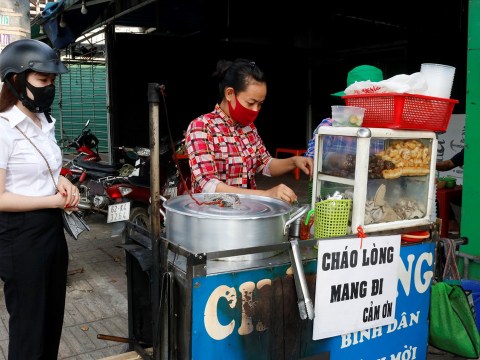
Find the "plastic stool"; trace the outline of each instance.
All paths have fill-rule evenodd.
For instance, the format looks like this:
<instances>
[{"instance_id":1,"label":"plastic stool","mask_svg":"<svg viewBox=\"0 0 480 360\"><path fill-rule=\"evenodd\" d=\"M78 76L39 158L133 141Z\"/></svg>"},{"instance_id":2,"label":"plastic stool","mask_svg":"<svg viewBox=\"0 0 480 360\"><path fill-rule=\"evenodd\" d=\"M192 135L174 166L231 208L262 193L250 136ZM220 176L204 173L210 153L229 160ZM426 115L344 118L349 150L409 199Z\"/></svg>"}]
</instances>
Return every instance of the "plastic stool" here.
<instances>
[{"instance_id":1,"label":"plastic stool","mask_svg":"<svg viewBox=\"0 0 480 360\"><path fill-rule=\"evenodd\" d=\"M291 156L300 156L304 154L307 150L305 149L285 148L277 148L275 158L278 158L279 153L289 153L293 155ZM300 179L300 169L298 168L296 168L293 170L295 175L295 179L298 180Z\"/></svg>"},{"instance_id":2,"label":"plastic stool","mask_svg":"<svg viewBox=\"0 0 480 360\"><path fill-rule=\"evenodd\" d=\"M453 201L459 201L462 197L462 185L458 185L454 188L449 189L445 188L441 189L437 189L436 196L438 203L438 208L437 217L442 219L442 223L440 231L440 237L448 237L449 224L450 218L450 203Z\"/></svg>"}]
</instances>

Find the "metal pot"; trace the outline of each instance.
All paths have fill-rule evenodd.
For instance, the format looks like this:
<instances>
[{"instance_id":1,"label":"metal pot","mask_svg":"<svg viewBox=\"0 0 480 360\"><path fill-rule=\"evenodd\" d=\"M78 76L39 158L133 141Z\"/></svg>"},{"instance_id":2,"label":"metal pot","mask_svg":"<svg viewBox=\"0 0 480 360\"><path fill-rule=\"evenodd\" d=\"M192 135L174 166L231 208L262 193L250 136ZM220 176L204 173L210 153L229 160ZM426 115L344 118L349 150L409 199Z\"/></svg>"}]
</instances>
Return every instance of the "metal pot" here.
<instances>
[{"instance_id":1,"label":"metal pot","mask_svg":"<svg viewBox=\"0 0 480 360\"><path fill-rule=\"evenodd\" d=\"M239 249L277 244L288 240L288 228L290 224L305 213L307 208L301 208L291 215L292 206L285 202L273 198L251 195L238 194L239 203L231 207L223 207L216 205L199 205L198 203L208 202L215 194L202 194L193 194L194 199L188 195L182 195L168 200L162 205L165 209L165 226L167 239L185 248L193 253L200 253ZM236 260L250 260L272 256L272 254L254 254L257 256L235 256Z\"/></svg>"}]
</instances>

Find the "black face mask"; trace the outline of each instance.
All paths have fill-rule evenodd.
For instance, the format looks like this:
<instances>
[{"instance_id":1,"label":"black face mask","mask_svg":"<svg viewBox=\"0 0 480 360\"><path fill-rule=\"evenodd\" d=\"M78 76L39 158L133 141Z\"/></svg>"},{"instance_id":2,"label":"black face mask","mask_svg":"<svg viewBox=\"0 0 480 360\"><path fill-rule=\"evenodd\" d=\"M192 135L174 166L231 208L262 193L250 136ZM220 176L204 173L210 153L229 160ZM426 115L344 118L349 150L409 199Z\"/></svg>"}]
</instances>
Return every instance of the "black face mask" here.
<instances>
[{"instance_id":1,"label":"black face mask","mask_svg":"<svg viewBox=\"0 0 480 360\"><path fill-rule=\"evenodd\" d=\"M47 86L41 87L36 87L31 84L27 81L25 81L26 87L30 90L33 95L34 99L33 100L27 97L23 98L22 101L23 105L29 110L36 113L46 112L50 111L50 108L53 102L55 95L55 85L52 84Z\"/></svg>"}]
</instances>

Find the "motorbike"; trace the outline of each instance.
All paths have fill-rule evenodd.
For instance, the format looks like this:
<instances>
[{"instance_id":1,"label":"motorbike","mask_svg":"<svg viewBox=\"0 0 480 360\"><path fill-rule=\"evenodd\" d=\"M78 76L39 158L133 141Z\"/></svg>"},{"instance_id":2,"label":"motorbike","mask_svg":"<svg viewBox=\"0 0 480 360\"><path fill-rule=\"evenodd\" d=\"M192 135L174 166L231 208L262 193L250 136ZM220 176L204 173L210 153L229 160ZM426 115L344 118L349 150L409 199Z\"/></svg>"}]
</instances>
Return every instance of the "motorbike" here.
<instances>
[{"instance_id":1,"label":"motorbike","mask_svg":"<svg viewBox=\"0 0 480 360\"><path fill-rule=\"evenodd\" d=\"M174 143L174 151L165 145L160 147L161 165L161 195L168 199L169 198L185 194L191 189L190 169L188 159L184 145L185 139L181 139Z\"/></svg>"},{"instance_id":2,"label":"motorbike","mask_svg":"<svg viewBox=\"0 0 480 360\"><path fill-rule=\"evenodd\" d=\"M132 148L121 146L112 148L115 153L115 163L112 165L101 162L101 158L98 147L99 141L95 134L88 128L90 121L89 119L85 124L80 134L72 140L66 140L66 144L62 145L64 149L74 148L78 153L63 164L60 174L68 178L72 183L79 184L84 184L89 179L96 180L100 178L122 175L120 169L127 165L131 165L137 160L138 156L136 150L142 151L149 150L145 148Z\"/></svg>"},{"instance_id":3,"label":"motorbike","mask_svg":"<svg viewBox=\"0 0 480 360\"><path fill-rule=\"evenodd\" d=\"M83 127L82 131L77 137L72 140L68 140L64 147L74 149L80 154L84 155L83 158L86 161L99 161L101 160L98 149L98 145L99 141L96 135L91 132L93 131L87 127L90 125L90 120L88 120Z\"/></svg>"},{"instance_id":4,"label":"motorbike","mask_svg":"<svg viewBox=\"0 0 480 360\"><path fill-rule=\"evenodd\" d=\"M130 212L129 221L135 225L150 230L150 207L151 203L150 184L150 162L146 160L140 168L140 173L135 176L124 177L122 181L111 181L109 186L106 189L107 194L119 204L127 202L130 202ZM160 163L161 169L160 173L161 191L161 195L164 200L187 193L190 189L190 170L188 162L188 157L182 153L184 139L180 140L174 143L178 148L172 153L172 148L167 142L167 138L162 138L160 142ZM114 236L120 233L124 236L128 235L120 228L114 230ZM123 205L118 205L120 209Z\"/></svg>"},{"instance_id":5,"label":"motorbike","mask_svg":"<svg viewBox=\"0 0 480 360\"><path fill-rule=\"evenodd\" d=\"M87 120L80 134L72 140L67 140L63 147L65 149L75 149L77 153L71 160L67 161L62 168L60 174L72 181L78 181L81 175L84 173L83 168L75 163L79 161L94 163L99 162L101 159L98 148L99 141L95 134L94 135L88 127L91 120Z\"/></svg>"},{"instance_id":6,"label":"motorbike","mask_svg":"<svg viewBox=\"0 0 480 360\"><path fill-rule=\"evenodd\" d=\"M72 181L79 188L80 200L78 206L84 216L94 213L101 213L109 216L109 205L115 202L115 198L110 196L107 190L113 183L123 182L125 177L135 173L136 169L142 165L141 161L134 164L139 158L138 152L141 152L143 148L133 149L124 147L120 147L116 150L121 150L123 154L122 160L114 165L85 161L81 159L77 159L73 161L72 169L81 172L80 176Z\"/></svg>"},{"instance_id":7,"label":"motorbike","mask_svg":"<svg viewBox=\"0 0 480 360\"><path fill-rule=\"evenodd\" d=\"M96 135L91 132L91 129L89 129L90 120L87 120L80 134L66 145L67 148L73 148L80 154L85 155L81 158L85 161L92 161L97 162L101 160L98 147L99 141Z\"/></svg>"},{"instance_id":8,"label":"motorbike","mask_svg":"<svg viewBox=\"0 0 480 360\"><path fill-rule=\"evenodd\" d=\"M135 164L135 170L126 176L119 176L105 179L105 193L112 202L109 210L113 217L121 213L116 219L109 219L118 222L116 221L127 220L145 229L150 229L150 217L149 213L150 201L150 166L149 162L150 156L150 150L145 148L136 149L136 152L139 157ZM112 229L114 236L123 233L124 227Z\"/></svg>"},{"instance_id":9,"label":"motorbike","mask_svg":"<svg viewBox=\"0 0 480 360\"><path fill-rule=\"evenodd\" d=\"M146 229L150 229L150 149L140 147L130 148L121 146L113 148L115 161L113 165L99 162L94 154L98 154L98 140L88 128L88 121L80 135L67 145L78 150L78 154L65 164L62 169L62 174L78 186L80 195L79 209L84 217L94 213L101 213L107 216L107 222L121 222L127 220ZM190 187L190 172L187 156L182 154L184 138L172 144L166 136L160 139L160 170L161 195L168 199L186 193Z\"/></svg>"}]
</instances>

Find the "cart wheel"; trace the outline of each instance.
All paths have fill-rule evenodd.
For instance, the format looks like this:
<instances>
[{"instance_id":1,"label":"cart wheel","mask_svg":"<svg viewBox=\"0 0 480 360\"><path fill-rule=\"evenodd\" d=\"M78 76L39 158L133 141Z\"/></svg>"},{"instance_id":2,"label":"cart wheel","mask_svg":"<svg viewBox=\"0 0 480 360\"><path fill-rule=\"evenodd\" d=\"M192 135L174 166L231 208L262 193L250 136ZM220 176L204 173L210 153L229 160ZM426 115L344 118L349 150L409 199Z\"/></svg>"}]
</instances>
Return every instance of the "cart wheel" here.
<instances>
[{"instance_id":1,"label":"cart wheel","mask_svg":"<svg viewBox=\"0 0 480 360\"><path fill-rule=\"evenodd\" d=\"M150 230L150 217L147 209L146 209L142 207L133 207L135 208L131 209L130 214L129 221L136 225L144 228L148 230ZM126 233L129 231L125 230L123 234L123 243L129 243L128 238L130 237L130 233Z\"/></svg>"},{"instance_id":2,"label":"cart wheel","mask_svg":"<svg viewBox=\"0 0 480 360\"><path fill-rule=\"evenodd\" d=\"M142 207L137 207L133 208L130 214L130 221L135 224L143 227L147 229L150 229L150 219L149 215L148 210Z\"/></svg>"}]
</instances>

